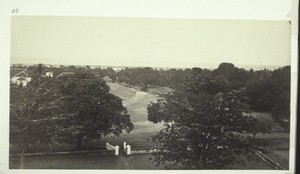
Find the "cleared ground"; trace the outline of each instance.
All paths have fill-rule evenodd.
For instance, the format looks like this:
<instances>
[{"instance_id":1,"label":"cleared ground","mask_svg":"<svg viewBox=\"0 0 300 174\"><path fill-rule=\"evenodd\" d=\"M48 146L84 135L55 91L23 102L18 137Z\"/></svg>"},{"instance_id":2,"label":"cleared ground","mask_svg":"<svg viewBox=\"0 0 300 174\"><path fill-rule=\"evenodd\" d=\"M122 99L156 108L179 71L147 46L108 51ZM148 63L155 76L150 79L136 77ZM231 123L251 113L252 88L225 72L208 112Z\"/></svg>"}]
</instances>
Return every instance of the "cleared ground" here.
<instances>
[{"instance_id":1,"label":"cleared ground","mask_svg":"<svg viewBox=\"0 0 300 174\"><path fill-rule=\"evenodd\" d=\"M117 137L111 135L103 138L101 140L93 142L93 144L97 143L98 146L105 147L105 143L108 142L111 144L121 146L123 143L125 141L133 147L137 148L138 147L152 147L156 144L147 140L152 136L156 134L164 127L163 124L155 124L148 121L147 116L147 108L150 102L156 102L159 96L145 92L136 90L131 88L125 87L116 83L108 83L111 89L111 93L118 96L123 99L123 105L127 108L129 115L130 113L132 123L134 124L134 128L132 132L128 133L124 133Z\"/></svg>"}]
</instances>

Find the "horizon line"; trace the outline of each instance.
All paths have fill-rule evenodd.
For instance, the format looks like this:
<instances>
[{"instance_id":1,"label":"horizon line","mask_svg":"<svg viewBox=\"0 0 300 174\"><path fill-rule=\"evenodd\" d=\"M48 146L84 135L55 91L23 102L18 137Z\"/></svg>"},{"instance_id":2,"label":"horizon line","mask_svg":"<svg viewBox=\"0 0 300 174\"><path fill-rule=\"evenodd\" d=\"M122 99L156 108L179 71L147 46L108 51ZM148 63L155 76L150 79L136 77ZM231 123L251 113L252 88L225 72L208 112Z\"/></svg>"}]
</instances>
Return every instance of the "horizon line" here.
<instances>
[{"instance_id":1,"label":"horizon line","mask_svg":"<svg viewBox=\"0 0 300 174\"><path fill-rule=\"evenodd\" d=\"M232 62L222 62L218 64L208 64L210 63L202 64L205 66L199 67L201 66L185 67L174 67L160 66L162 67L154 66L147 66L139 65L141 66L135 65L104 65L84 64L61 64L41 63L10 63L10 65L15 65L13 64L20 65L27 65L25 66L31 65L35 65L42 64L48 66L62 66L60 65L67 66L71 66L84 67L88 66L93 67L97 67L116 68L145 68L147 67L157 69L189 69L196 68L209 69L213 69L213 67L218 68L219 65L223 63L230 63ZM276 69L281 67L290 66L292 65L288 64L290 65L265 65L245 64L236 64L232 63L234 66L238 68L242 68L248 70L253 69ZM209 65L210 67L207 66Z\"/></svg>"}]
</instances>

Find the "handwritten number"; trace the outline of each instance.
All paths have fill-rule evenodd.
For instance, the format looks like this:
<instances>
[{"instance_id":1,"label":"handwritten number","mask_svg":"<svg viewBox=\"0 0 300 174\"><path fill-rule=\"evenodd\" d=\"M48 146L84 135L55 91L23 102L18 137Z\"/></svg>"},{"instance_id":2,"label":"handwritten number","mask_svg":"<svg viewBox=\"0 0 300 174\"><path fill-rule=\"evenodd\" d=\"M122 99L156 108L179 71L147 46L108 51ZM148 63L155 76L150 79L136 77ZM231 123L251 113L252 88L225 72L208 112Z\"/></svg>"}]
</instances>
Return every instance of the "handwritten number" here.
<instances>
[{"instance_id":1,"label":"handwritten number","mask_svg":"<svg viewBox=\"0 0 300 174\"><path fill-rule=\"evenodd\" d=\"M19 9L17 7L16 9L12 9L12 13L18 13L19 11Z\"/></svg>"}]
</instances>

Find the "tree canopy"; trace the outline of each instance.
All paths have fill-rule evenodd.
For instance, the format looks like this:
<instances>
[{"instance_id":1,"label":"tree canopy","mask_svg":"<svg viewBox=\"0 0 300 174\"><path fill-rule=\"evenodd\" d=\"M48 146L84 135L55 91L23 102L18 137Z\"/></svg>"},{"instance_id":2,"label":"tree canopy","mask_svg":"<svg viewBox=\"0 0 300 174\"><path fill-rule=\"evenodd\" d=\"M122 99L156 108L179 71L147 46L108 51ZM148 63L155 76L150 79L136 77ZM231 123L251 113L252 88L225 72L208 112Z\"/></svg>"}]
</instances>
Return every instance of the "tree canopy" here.
<instances>
[{"instance_id":1,"label":"tree canopy","mask_svg":"<svg viewBox=\"0 0 300 174\"><path fill-rule=\"evenodd\" d=\"M72 72L72 75L55 78L42 77L45 66L41 65L26 67L33 77L32 81L23 87L11 83L10 92L10 143L20 147L23 154L29 145L52 145L56 143L65 143L76 144L79 149L84 138L88 141L100 138L109 134L120 135L123 131L130 132L133 128L129 115L120 98L110 93L110 88L102 78L107 76L115 81L137 86L152 87L162 86L173 88L175 92L164 95L156 102L148 105L148 120L154 123L162 122L167 126L158 135L153 137L152 140L163 144L163 148L155 153L155 162L168 168L173 168L178 166L201 169L224 168L235 162L243 162L239 157L244 154L251 153L254 148L253 139L258 132L267 133L271 130L267 124L256 118L250 116L249 109L271 112L274 119L284 126L289 132L290 106L290 66L283 67L272 71L266 69L257 71L238 68L230 63L221 63L217 69L211 70L199 68L185 69L155 69L147 67L143 68L126 68L117 72L110 68L99 68L69 66L49 67L55 77L62 72Z\"/></svg>"},{"instance_id":2,"label":"tree canopy","mask_svg":"<svg viewBox=\"0 0 300 174\"><path fill-rule=\"evenodd\" d=\"M123 130L130 132L133 128L133 124L131 123L129 113L128 115L127 110L122 104L122 100L118 97L110 93L109 92L110 88L103 80L94 76L89 76L81 74L73 77L62 79L61 88L62 95L65 97L65 112L71 115L71 119L67 121L63 124L68 131L72 132L72 136L76 137L78 147L80 147L83 136L88 140L98 139L111 133L117 135L121 134Z\"/></svg>"},{"instance_id":3,"label":"tree canopy","mask_svg":"<svg viewBox=\"0 0 300 174\"><path fill-rule=\"evenodd\" d=\"M162 122L167 126L157 135L152 137L152 140L163 144L163 148L157 150L154 154L156 164L165 166L167 168L175 168L179 166L184 168L205 169L220 169L225 168L237 162L244 163L241 157L252 153L255 148L254 138L257 133L270 133L270 126L258 118L252 117L249 110L248 100L249 90L245 85L251 78L256 79L254 72L244 70L237 68L232 64L228 63L222 63L217 70L210 71L194 68L186 80L183 90L178 89L173 93L164 96L155 103L151 103L148 107L148 120L154 123ZM263 77L259 74L258 77Z\"/></svg>"},{"instance_id":4,"label":"tree canopy","mask_svg":"<svg viewBox=\"0 0 300 174\"><path fill-rule=\"evenodd\" d=\"M246 104L242 102L240 91L232 91L226 94L220 93L212 97L202 96L180 93L175 93L168 95L163 99L159 99L158 103L152 103L148 108L148 119L155 123L160 122L164 122L166 126L158 135L153 136L152 140L158 142L163 143L163 148L154 153L156 165L163 165L167 168L175 168L178 164L184 168L207 169L220 169L236 162L244 162L240 157L243 154L250 154L254 148L252 141L253 136L258 132L269 133L269 126L265 123L248 115L249 112Z\"/></svg>"},{"instance_id":5,"label":"tree canopy","mask_svg":"<svg viewBox=\"0 0 300 174\"><path fill-rule=\"evenodd\" d=\"M25 146L43 144L68 143L76 143L79 148L84 137L88 140L97 139L107 135L111 133L117 135L121 134L123 130L129 132L133 129L133 125L130 120L127 110L122 104L122 100L109 92L110 88L101 78L88 74L75 74L74 76L58 78L42 77L36 77L27 86L23 87L11 83L10 104L10 139L12 144L21 146L25 150Z\"/></svg>"}]
</instances>

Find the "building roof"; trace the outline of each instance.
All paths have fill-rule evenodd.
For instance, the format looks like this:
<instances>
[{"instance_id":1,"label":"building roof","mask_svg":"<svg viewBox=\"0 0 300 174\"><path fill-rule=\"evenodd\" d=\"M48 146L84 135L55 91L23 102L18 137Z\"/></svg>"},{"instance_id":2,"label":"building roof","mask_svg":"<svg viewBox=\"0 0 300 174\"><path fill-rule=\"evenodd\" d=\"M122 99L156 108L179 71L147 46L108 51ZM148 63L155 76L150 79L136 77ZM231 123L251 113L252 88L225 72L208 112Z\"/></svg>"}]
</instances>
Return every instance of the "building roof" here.
<instances>
[{"instance_id":1,"label":"building roof","mask_svg":"<svg viewBox=\"0 0 300 174\"><path fill-rule=\"evenodd\" d=\"M10 70L10 78L22 76L27 77L31 77L35 75L35 71L34 73L33 70L30 70L24 67L11 67Z\"/></svg>"},{"instance_id":2,"label":"building roof","mask_svg":"<svg viewBox=\"0 0 300 174\"><path fill-rule=\"evenodd\" d=\"M54 72L48 69L46 69L45 72L49 72L53 73Z\"/></svg>"},{"instance_id":3,"label":"building roof","mask_svg":"<svg viewBox=\"0 0 300 174\"><path fill-rule=\"evenodd\" d=\"M21 68L23 67L19 68L11 68L10 71L10 76L11 78L15 76L17 74L23 71L25 71L25 68Z\"/></svg>"},{"instance_id":4,"label":"building roof","mask_svg":"<svg viewBox=\"0 0 300 174\"><path fill-rule=\"evenodd\" d=\"M14 77L29 77L29 75L24 71L22 71L18 73L13 76Z\"/></svg>"},{"instance_id":5,"label":"building roof","mask_svg":"<svg viewBox=\"0 0 300 174\"><path fill-rule=\"evenodd\" d=\"M57 77L57 78L69 75L74 75L76 73L72 72L64 72L60 73Z\"/></svg>"}]
</instances>

